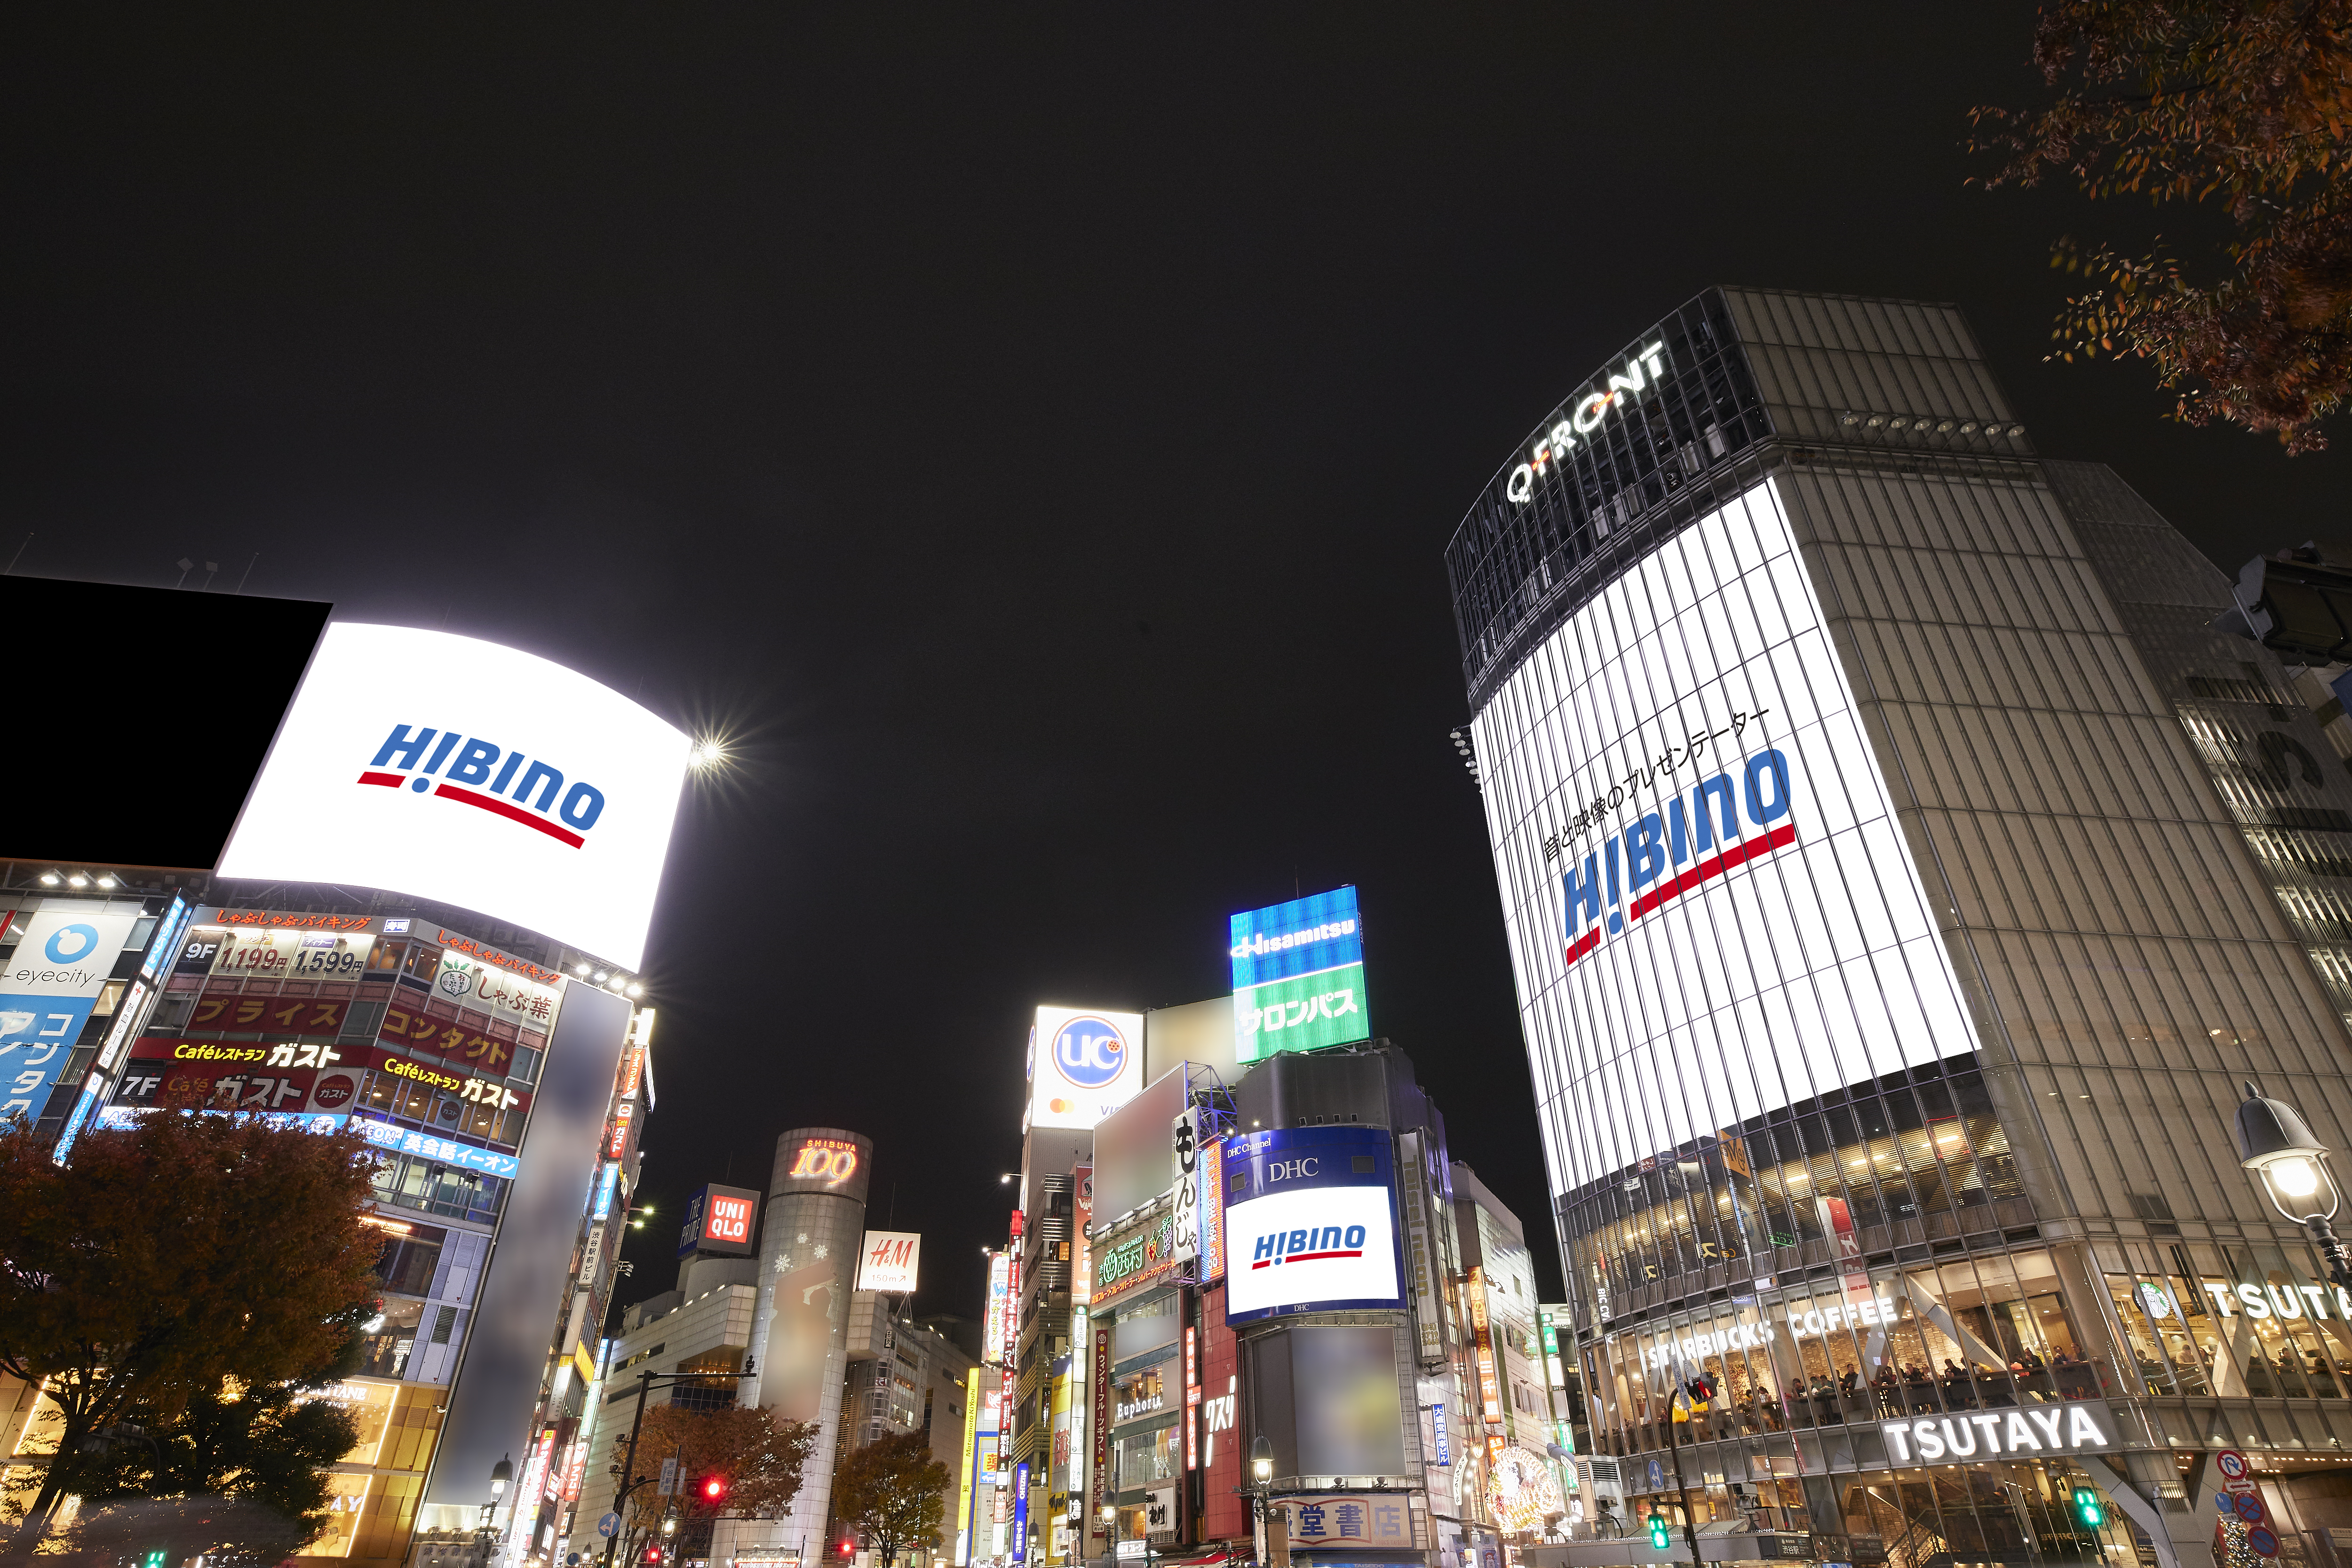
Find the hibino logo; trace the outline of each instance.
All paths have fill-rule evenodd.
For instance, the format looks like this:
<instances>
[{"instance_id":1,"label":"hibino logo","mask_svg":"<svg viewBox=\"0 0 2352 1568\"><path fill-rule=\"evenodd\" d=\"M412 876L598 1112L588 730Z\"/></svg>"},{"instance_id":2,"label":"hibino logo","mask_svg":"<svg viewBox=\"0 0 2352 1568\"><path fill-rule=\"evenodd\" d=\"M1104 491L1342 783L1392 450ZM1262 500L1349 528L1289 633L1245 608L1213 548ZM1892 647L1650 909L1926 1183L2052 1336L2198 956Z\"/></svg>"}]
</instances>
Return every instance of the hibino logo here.
<instances>
[{"instance_id":1,"label":"hibino logo","mask_svg":"<svg viewBox=\"0 0 2352 1568\"><path fill-rule=\"evenodd\" d=\"M362 784L410 789L475 806L530 827L575 848L582 847L605 805L604 794L590 784L573 781L567 791L563 773L542 760L528 760L520 752L509 752L481 738L396 724L357 781Z\"/></svg>"},{"instance_id":2,"label":"hibino logo","mask_svg":"<svg viewBox=\"0 0 2352 1568\"><path fill-rule=\"evenodd\" d=\"M1258 1236L1254 1242L1252 1269L1323 1259L1361 1258L1368 1230L1361 1224L1282 1230Z\"/></svg>"},{"instance_id":3,"label":"hibino logo","mask_svg":"<svg viewBox=\"0 0 2352 1568\"><path fill-rule=\"evenodd\" d=\"M1794 842L1795 824L1772 825L1790 813L1790 776L1788 757L1778 749L1766 749L1746 759L1738 784L1729 772L1698 781L1687 797L1676 795L1662 812L1646 814L1562 874L1566 962L1570 965L1597 947L1604 931L1617 935L1629 923L1740 864ZM1748 827L1760 833L1732 845L1743 836L1742 805ZM1689 868L1669 877L1668 870L1687 862Z\"/></svg>"}]
</instances>

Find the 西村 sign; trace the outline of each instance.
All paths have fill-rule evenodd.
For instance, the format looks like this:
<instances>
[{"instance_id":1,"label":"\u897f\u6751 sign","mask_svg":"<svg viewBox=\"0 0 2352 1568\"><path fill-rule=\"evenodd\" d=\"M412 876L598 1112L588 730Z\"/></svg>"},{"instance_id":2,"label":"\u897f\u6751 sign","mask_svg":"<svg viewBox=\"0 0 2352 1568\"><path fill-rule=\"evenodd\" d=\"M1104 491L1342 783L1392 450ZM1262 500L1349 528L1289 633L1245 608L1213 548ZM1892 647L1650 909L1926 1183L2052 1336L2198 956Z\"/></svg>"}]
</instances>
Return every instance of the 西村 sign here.
<instances>
[{"instance_id":1,"label":"\u897f\u6751 sign","mask_svg":"<svg viewBox=\"0 0 2352 1568\"><path fill-rule=\"evenodd\" d=\"M1231 916L1230 927L1236 1059L1245 1064L1283 1051L1312 1049L1370 1038L1365 993L1360 913L1354 887L1346 888Z\"/></svg>"}]
</instances>

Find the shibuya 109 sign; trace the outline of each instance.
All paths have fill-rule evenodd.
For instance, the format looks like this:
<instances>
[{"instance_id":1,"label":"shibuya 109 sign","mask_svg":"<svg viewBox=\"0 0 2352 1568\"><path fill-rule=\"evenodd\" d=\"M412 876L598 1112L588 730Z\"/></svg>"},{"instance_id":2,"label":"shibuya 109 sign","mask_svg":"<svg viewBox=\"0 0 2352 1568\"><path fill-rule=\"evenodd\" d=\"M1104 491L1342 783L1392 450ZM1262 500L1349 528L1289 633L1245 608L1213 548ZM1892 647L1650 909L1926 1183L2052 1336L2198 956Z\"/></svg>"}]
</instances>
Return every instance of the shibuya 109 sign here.
<instances>
[{"instance_id":1,"label":"shibuya 109 sign","mask_svg":"<svg viewBox=\"0 0 2352 1568\"><path fill-rule=\"evenodd\" d=\"M223 877L342 884L408 893L505 919L631 969L639 963L689 753L688 737L650 712L591 679L536 656L469 637L403 627L336 623L328 626L216 868Z\"/></svg>"}]
</instances>

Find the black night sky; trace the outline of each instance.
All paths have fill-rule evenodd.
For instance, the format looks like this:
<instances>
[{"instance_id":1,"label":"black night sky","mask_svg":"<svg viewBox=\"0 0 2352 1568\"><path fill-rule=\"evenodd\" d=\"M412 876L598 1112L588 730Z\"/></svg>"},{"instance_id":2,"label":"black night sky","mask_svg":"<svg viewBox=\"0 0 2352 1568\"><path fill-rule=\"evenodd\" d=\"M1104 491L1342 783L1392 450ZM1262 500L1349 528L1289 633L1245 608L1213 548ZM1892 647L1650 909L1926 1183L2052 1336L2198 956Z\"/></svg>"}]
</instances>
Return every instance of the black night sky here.
<instances>
[{"instance_id":1,"label":"black night sky","mask_svg":"<svg viewBox=\"0 0 2352 1568\"><path fill-rule=\"evenodd\" d=\"M332 600L341 616L437 626L540 651L740 748L741 767L682 811L646 973L661 1018L646 1191L663 1215L635 1239L627 1300L667 1288L679 1198L704 1180L761 1176L783 1127L844 1124L877 1139L876 1215L929 1237L923 1310L975 1310L980 1243L1002 1237L1029 1008L1046 999L1143 1008L1223 992L1226 913L1351 880L1362 889L1374 1025L1413 1055L1466 1159L1528 1221L1548 1295L1559 1289L1529 1089L1478 798L1445 737L1467 715L1440 550L1520 434L1639 330L1717 281L1960 302L2045 455L2105 459L2223 563L2337 529L2339 458L2283 458L2268 438L2172 425L2143 369L2044 365L2060 234L2144 238L2148 212L1964 185L1969 105L2036 102L2028 4L2024 5L1238 7L60 8L17 17L1 56L0 524L21 573L171 585L181 555L221 564L211 589ZM200 756L207 706L238 700L233 650L191 650L154 752ZM12 626L19 680L75 636L121 633Z\"/></svg>"}]
</instances>

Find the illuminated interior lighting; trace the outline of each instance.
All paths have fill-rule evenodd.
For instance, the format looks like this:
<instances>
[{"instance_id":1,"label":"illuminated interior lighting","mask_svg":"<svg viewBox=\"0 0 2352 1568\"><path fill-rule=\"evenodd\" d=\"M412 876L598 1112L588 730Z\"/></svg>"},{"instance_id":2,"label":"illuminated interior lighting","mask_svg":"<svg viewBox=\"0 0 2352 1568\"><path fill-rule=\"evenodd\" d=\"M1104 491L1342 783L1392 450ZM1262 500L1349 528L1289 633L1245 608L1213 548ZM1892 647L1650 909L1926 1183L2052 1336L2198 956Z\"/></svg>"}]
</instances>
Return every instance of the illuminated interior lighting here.
<instances>
[{"instance_id":1,"label":"illuminated interior lighting","mask_svg":"<svg viewBox=\"0 0 2352 1568\"><path fill-rule=\"evenodd\" d=\"M38 879L42 885L53 887L58 885L61 879L60 876L55 871L42 873Z\"/></svg>"},{"instance_id":2,"label":"illuminated interior lighting","mask_svg":"<svg viewBox=\"0 0 2352 1568\"><path fill-rule=\"evenodd\" d=\"M68 876L67 879L68 885L78 889L87 887L89 879L86 875L78 872Z\"/></svg>"},{"instance_id":3,"label":"illuminated interior lighting","mask_svg":"<svg viewBox=\"0 0 2352 1568\"><path fill-rule=\"evenodd\" d=\"M390 1231L404 1233L411 1232L414 1228L409 1223L386 1219L372 1215L362 1215L362 1223Z\"/></svg>"}]
</instances>

